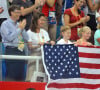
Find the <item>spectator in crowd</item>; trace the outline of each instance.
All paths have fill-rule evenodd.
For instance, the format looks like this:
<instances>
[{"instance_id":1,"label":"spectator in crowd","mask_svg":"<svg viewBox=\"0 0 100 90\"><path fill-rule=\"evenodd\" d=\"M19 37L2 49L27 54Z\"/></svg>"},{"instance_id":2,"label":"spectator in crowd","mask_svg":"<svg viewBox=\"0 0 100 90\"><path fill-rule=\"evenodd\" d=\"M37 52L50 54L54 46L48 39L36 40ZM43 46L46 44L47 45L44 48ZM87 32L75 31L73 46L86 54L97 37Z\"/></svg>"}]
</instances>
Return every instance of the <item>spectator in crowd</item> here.
<instances>
[{"instance_id":1,"label":"spectator in crowd","mask_svg":"<svg viewBox=\"0 0 100 90\"><path fill-rule=\"evenodd\" d=\"M9 18L8 9L7 5L8 1L9 0L0 0L0 27L2 23L2 22L8 18ZM0 36L0 43L1 41L1 34Z\"/></svg>"},{"instance_id":2,"label":"spectator in crowd","mask_svg":"<svg viewBox=\"0 0 100 90\"><path fill-rule=\"evenodd\" d=\"M29 44L29 48L31 52L31 55L34 56L41 56L41 45L44 45L44 43L48 43L50 40L50 42L53 46L54 42L52 40L51 42L48 34L47 31L41 28L43 24L44 23L45 23L44 19L45 21L45 17L44 14L38 13L36 14L35 14L32 20L30 31L29 29L27 32L29 36L29 42L28 40ZM36 65L35 62L30 60L29 60L28 64L27 77L26 81L30 81L32 77L32 75L33 75L36 68L35 69ZM39 70L40 72L44 72L43 63L42 65L42 60L40 60L39 68L40 66Z\"/></svg>"},{"instance_id":3,"label":"spectator in crowd","mask_svg":"<svg viewBox=\"0 0 100 90\"><path fill-rule=\"evenodd\" d=\"M18 6L14 5L12 7L11 5L8 11L9 11L10 18L9 18L2 23L0 30L2 38L2 42L6 42L4 43L5 49L5 54L8 55L25 55L24 52L24 41L27 41L28 37L28 36L24 28L25 28L26 24L26 20L21 21L18 25L17 19L18 20L21 14L20 9ZM6 70L6 80L9 81L11 80L14 81L12 80L17 81L24 81L25 79L25 65L26 61L24 60L19 60L13 59L15 60L5 60Z\"/></svg>"},{"instance_id":4,"label":"spectator in crowd","mask_svg":"<svg viewBox=\"0 0 100 90\"><path fill-rule=\"evenodd\" d=\"M71 28L68 26L62 26L61 28L61 32L63 39L61 39L56 43L59 44L71 44L73 43L69 40L71 36Z\"/></svg>"},{"instance_id":5,"label":"spectator in crowd","mask_svg":"<svg viewBox=\"0 0 100 90\"><path fill-rule=\"evenodd\" d=\"M62 4L63 0L57 0L55 8L56 10L56 15L57 25L59 25L61 19L62 13Z\"/></svg>"},{"instance_id":6,"label":"spectator in crowd","mask_svg":"<svg viewBox=\"0 0 100 90\"><path fill-rule=\"evenodd\" d=\"M47 20L48 21L44 24L43 28L44 28L48 31L50 38L50 39L55 41L56 39L56 26L57 28L56 18L55 11L56 13L55 9L55 5L57 1L58 0L46 0L45 3L42 8L42 13L46 16Z\"/></svg>"},{"instance_id":7,"label":"spectator in crowd","mask_svg":"<svg viewBox=\"0 0 100 90\"><path fill-rule=\"evenodd\" d=\"M100 23L100 3L96 11L96 22L99 23Z\"/></svg>"},{"instance_id":8,"label":"spectator in crowd","mask_svg":"<svg viewBox=\"0 0 100 90\"><path fill-rule=\"evenodd\" d=\"M90 35L92 35L90 39L89 40L93 45L94 43L94 34L96 30L96 26L97 26L95 15L98 7L100 5L100 1L98 0L86 0L88 7L88 16L90 16L90 20L87 22L87 26L89 26L91 28L92 32L92 34Z\"/></svg>"},{"instance_id":9,"label":"spectator in crowd","mask_svg":"<svg viewBox=\"0 0 100 90\"><path fill-rule=\"evenodd\" d=\"M22 12L20 19L20 21L24 19L26 19L27 23L25 29L26 31L30 29L29 28L31 23L32 16L32 12L39 6L39 2L36 2L40 0L34 0L36 1L35 5L32 5L32 4L31 0L13 0L12 4L15 5L19 5L21 9L21 14Z\"/></svg>"},{"instance_id":10,"label":"spectator in crowd","mask_svg":"<svg viewBox=\"0 0 100 90\"><path fill-rule=\"evenodd\" d=\"M96 29L97 23L96 25L95 13L99 5L99 0L86 0L86 2L88 6L88 14L90 17L90 19L87 23L87 24L91 29L93 31L97 30Z\"/></svg>"},{"instance_id":11,"label":"spectator in crowd","mask_svg":"<svg viewBox=\"0 0 100 90\"><path fill-rule=\"evenodd\" d=\"M100 46L100 23L98 23L96 33L95 31L94 38L94 43L95 41L94 45L99 46Z\"/></svg>"},{"instance_id":12,"label":"spectator in crowd","mask_svg":"<svg viewBox=\"0 0 100 90\"><path fill-rule=\"evenodd\" d=\"M64 24L64 16L63 18L65 10L72 7L73 5L73 1L75 0L62 0L62 20L61 18L63 26Z\"/></svg>"},{"instance_id":13,"label":"spectator in crowd","mask_svg":"<svg viewBox=\"0 0 100 90\"><path fill-rule=\"evenodd\" d=\"M34 12L32 11L36 11L36 8L40 6L40 0L35 0L35 4L33 6L31 0L13 0L12 4L15 5L19 5L21 9L21 16L19 20L19 21L23 21L21 20L26 19L27 23L25 27L26 32L28 30L29 30L31 24L32 16ZM25 55L28 55L29 53L27 46L27 43L25 43Z\"/></svg>"},{"instance_id":14,"label":"spectator in crowd","mask_svg":"<svg viewBox=\"0 0 100 90\"><path fill-rule=\"evenodd\" d=\"M76 44L79 45L88 46L92 46L92 43L88 42L88 40L91 36L91 29L87 26L82 27L79 31L79 34L80 38L81 39L77 40Z\"/></svg>"},{"instance_id":15,"label":"spectator in crowd","mask_svg":"<svg viewBox=\"0 0 100 90\"><path fill-rule=\"evenodd\" d=\"M83 4L83 0L75 0L74 6L71 8L65 10L64 15L64 24L70 26L71 28L71 36L70 40L75 40L79 39L77 32L82 26L83 28L83 26L89 19L89 17L87 16L84 17L84 15L83 11L80 10Z\"/></svg>"}]
</instances>

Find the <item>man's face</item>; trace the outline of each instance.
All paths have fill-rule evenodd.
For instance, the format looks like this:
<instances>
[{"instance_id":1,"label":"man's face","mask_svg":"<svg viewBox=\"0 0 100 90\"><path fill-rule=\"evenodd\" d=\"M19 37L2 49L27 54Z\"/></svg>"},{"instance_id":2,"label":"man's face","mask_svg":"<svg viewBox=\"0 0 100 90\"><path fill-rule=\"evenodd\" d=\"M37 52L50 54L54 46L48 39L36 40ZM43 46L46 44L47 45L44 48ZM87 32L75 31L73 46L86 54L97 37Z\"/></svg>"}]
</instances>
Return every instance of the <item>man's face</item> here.
<instances>
[{"instance_id":1,"label":"man's face","mask_svg":"<svg viewBox=\"0 0 100 90\"><path fill-rule=\"evenodd\" d=\"M11 11L11 15L15 20L19 20L20 14L21 16L21 11L20 10L16 10L12 12Z\"/></svg>"}]
</instances>

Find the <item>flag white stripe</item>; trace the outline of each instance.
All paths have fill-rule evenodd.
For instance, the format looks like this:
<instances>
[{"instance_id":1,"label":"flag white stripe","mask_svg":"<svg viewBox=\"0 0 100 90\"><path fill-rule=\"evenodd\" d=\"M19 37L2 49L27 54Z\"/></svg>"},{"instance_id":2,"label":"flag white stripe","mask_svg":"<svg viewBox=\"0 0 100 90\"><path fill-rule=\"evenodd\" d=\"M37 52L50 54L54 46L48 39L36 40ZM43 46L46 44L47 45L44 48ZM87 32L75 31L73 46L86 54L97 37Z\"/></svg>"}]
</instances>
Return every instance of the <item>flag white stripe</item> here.
<instances>
[{"instance_id":1,"label":"flag white stripe","mask_svg":"<svg viewBox=\"0 0 100 90\"><path fill-rule=\"evenodd\" d=\"M84 53L94 53L92 54L96 53L94 54L100 54L100 49L98 48L94 48L82 47L78 47L78 51Z\"/></svg>"},{"instance_id":2,"label":"flag white stripe","mask_svg":"<svg viewBox=\"0 0 100 90\"><path fill-rule=\"evenodd\" d=\"M79 57L79 62L85 63L96 64L100 64L100 59L93 58L89 58Z\"/></svg>"},{"instance_id":3,"label":"flag white stripe","mask_svg":"<svg viewBox=\"0 0 100 90\"><path fill-rule=\"evenodd\" d=\"M100 75L100 69L92 69L84 68L80 68L80 73L85 73L95 75L96 74Z\"/></svg>"},{"instance_id":4,"label":"flag white stripe","mask_svg":"<svg viewBox=\"0 0 100 90\"><path fill-rule=\"evenodd\" d=\"M85 79L86 78L58 79L58 80L52 80L52 81L50 81L50 83L58 83L58 84L65 84L66 83L67 84L67 83L69 84L69 83L85 83L85 84L91 84L91 85L100 84L100 79L95 79L94 81L93 79ZM48 83L49 83L49 82Z\"/></svg>"}]
</instances>

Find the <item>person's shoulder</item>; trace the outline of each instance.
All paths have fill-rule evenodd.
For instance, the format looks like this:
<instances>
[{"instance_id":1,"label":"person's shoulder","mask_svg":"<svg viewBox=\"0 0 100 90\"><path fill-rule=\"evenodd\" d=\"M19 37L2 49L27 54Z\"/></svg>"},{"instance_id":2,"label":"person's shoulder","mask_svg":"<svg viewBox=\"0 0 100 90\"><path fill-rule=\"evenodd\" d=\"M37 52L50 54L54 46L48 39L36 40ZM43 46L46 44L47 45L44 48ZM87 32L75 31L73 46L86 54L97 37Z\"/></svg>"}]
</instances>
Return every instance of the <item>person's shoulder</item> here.
<instances>
[{"instance_id":1,"label":"person's shoulder","mask_svg":"<svg viewBox=\"0 0 100 90\"><path fill-rule=\"evenodd\" d=\"M68 40L68 44L74 44L69 40Z\"/></svg>"},{"instance_id":2,"label":"person's shoulder","mask_svg":"<svg viewBox=\"0 0 100 90\"><path fill-rule=\"evenodd\" d=\"M45 29L41 28L40 27L40 32L47 33L48 33Z\"/></svg>"},{"instance_id":3,"label":"person's shoulder","mask_svg":"<svg viewBox=\"0 0 100 90\"><path fill-rule=\"evenodd\" d=\"M32 34L33 34L35 33L30 30L32 29L30 29L26 32L31 35Z\"/></svg>"},{"instance_id":4,"label":"person's shoulder","mask_svg":"<svg viewBox=\"0 0 100 90\"><path fill-rule=\"evenodd\" d=\"M57 44L63 44L64 42L63 38L62 40L61 38L58 42L57 40Z\"/></svg>"},{"instance_id":5,"label":"person's shoulder","mask_svg":"<svg viewBox=\"0 0 100 90\"><path fill-rule=\"evenodd\" d=\"M10 24L9 23L9 20L8 19L4 21L3 21L1 25L1 26L6 25Z\"/></svg>"},{"instance_id":6,"label":"person's shoulder","mask_svg":"<svg viewBox=\"0 0 100 90\"><path fill-rule=\"evenodd\" d=\"M67 15L71 14L71 8L67 9L64 11L64 14L69 14Z\"/></svg>"}]
</instances>

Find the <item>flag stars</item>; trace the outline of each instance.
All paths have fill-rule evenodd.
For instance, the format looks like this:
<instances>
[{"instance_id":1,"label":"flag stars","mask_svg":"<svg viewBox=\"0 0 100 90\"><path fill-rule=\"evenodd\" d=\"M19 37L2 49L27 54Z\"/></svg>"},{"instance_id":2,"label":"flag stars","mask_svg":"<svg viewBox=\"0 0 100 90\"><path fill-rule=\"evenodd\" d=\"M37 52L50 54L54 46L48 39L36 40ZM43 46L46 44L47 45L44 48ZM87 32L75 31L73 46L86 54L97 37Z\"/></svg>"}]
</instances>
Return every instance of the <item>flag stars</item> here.
<instances>
[{"instance_id":1,"label":"flag stars","mask_svg":"<svg viewBox=\"0 0 100 90\"><path fill-rule=\"evenodd\" d=\"M69 51L68 53L70 54L72 52Z\"/></svg>"},{"instance_id":2,"label":"flag stars","mask_svg":"<svg viewBox=\"0 0 100 90\"><path fill-rule=\"evenodd\" d=\"M58 61L59 62L60 62L59 58Z\"/></svg>"},{"instance_id":3,"label":"flag stars","mask_svg":"<svg viewBox=\"0 0 100 90\"><path fill-rule=\"evenodd\" d=\"M50 62L49 65L50 66L51 66Z\"/></svg>"},{"instance_id":4,"label":"flag stars","mask_svg":"<svg viewBox=\"0 0 100 90\"><path fill-rule=\"evenodd\" d=\"M75 65L75 69L76 68L79 66Z\"/></svg>"},{"instance_id":5,"label":"flag stars","mask_svg":"<svg viewBox=\"0 0 100 90\"><path fill-rule=\"evenodd\" d=\"M53 51L52 54L53 55L54 55Z\"/></svg>"},{"instance_id":6,"label":"flag stars","mask_svg":"<svg viewBox=\"0 0 100 90\"><path fill-rule=\"evenodd\" d=\"M53 45L51 45L51 48L53 48Z\"/></svg>"},{"instance_id":7,"label":"flag stars","mask_svg":"<svg viewBox=\"0 0 100 90\"><path fill-rule=\"evenodd\" d=\"M78 59L74 58L74 62L75 61Z\"/></svg>"},{"instance_id":8,"label":"flag stars","mask_svg":"<svg viewBox=\"0 0 100 90\"><path fill-rule=\"evenodd\" d=\"M63 59L63 61L66 61L66 59Z\"/></svg>"},{"instance_id":9,"label":"flag stars","mask_svg":"<svg viewBox=\"0 0 100 90\"><path fill-rule=\"evenodd\" d=\"M60 51L63 51L61 48Z\"/></svg>"},{"instance_id":10,"label":"flag stars","mask_svg":"<svg viewBox=\"0 0 100 90\"><path fill-rule=\"evenodd\" d=\"M55 74L53 74L53 77L55 77Z\"/></svg>"},{"instance_id":11,"label":"flag stars","mask_svg":"<svg viewBox=\"0 0 100 90\"><path fill-rule=\"evenodd\" d=\"M60 55L59 51L58 54L59 55Z\"/></svg>"},{"instance_id":12,"label":"flag stars","mask_svg":"<svg viewBox=\"0 0 100 90\"><path fill-rule=\"evenodd\" d=\"M55 59L57 59L57 56L55 56Z\"/></svg>"},{"instance_id":13,"label":"flag stars","mask_svg":"<svg viewBox=\"0 0 100 90\"><path fill-rule=\"evenodd\" d=\"M67 66L66 64L65 68L69 67Z\"/></svg>"},{"instance_id":14,"label":"flag stars","mask_svg":"<svg viewBox=\"0 0 100 90\"><path fill-rule=\"evenodd\" d=\"M65 45L62 47L65 48Z\"/></svg>"},{"instance_id":15,"label":"flag stars","mask_svg":"<svg viewBox=\"0 0 100 90\"><path fill-rule=\"evenodd\" d=\"M71 63L69 62L68 60L67 64Z\"/></svg>"},{"instance_id":16,"label":"flag stars","mask_svg":"<svg viewBox=\"0 0 100 90\"><path fill-rule=\"evenodd\" d=\"M58 73L58 71L54 71L57 73Z\"/></svg>"},{"instance_id":17,"label":"flag stars","mask_svg":"<svg viewBox=\"0 0 100 90\"><path fill-rule=\"evenodd\" d=\"M45 54L48 55L47 51Z\"/></svg>"},{"instance_id":18,"label":"flag stars","mask_svg":"<svg viewBox=\"0 0 100 90\"><path fill-rule=\"evenodd\" d=\"M78 52L74 51L75 54Z\"/></svg>"},{"instance_id":19,"label":"flag stars","mask_svg":"<svg viewBox=\"0 0 100 90\"><path fill-rule=\"evenodd\" d=\"M73 73L69 72L69 76L70 75Z\"/></svg>"},{"instance_id":20,"label":"flag stars","mask_svg":"<svg viewBox=\"0 0 100 90\"><path fill-rule=\"evenodd\" d=\"M59 66L58 69L61 69Z\"/></svg>"},{"instance_id":21,"label":"flag stars","mask_svg":"<svg viewBox=\"0 0 100 90\"><path fill-rule=\"evenodd\" d=\"M54 62L54 60L51 61Z\"/></svg>"},{"instance_id":22,"label":"flag stars","mask_svg":"<svg viewBox=\"0 0 100 90\"><path fill-rule=\"evenodd\" d=\"M74 64L74 62L70 62L73 64Z\"/></svg>"},{"instance_id":23,"label":"flag stars","mask_svg":"<svg viewBox=\"0 0 100 90\"><path fill-rule=\"evenodd\" d=\"M51 56L49 56L49 59L51 59Z\"/></svg>"},{"instance_id":24,"label":"flag stars","mask_svg":"<svg viewBox=\"0 0 100 90\"><path fill-rule=\"evenodd\" d=\"M69 55L66 55L66 59L68 56Z\"/></svg>"},{"instance_id":25,"label":"flag stars","mask_svg":"<svg viewBox=\"0 0 100 90\"><path fill-rule=\"evenodd\" d=\"M72 71L75 71L75 69L72 69Z\"/></svg>"},{"instance_id":26,"label":"flag stars","mask_svg":"<svg viewBox=\"0 0 100 90\"><path fill-rule=\"evenodd\" d=\"M63 65L63 63L60 63L60 65Z\"/></svg>"},{"instance_id":27,"label":"flag stars","mask_svg":"<svg viewBox=\"0 0 100 90\"><path fill-rule=\"evenodd\" d=\"M51 73L52 73L51 69L50 72Z\"/></svg>"},{"instance_id":28,"label":"flag stars","mask_svg":"<svg viewBox=\"0 0 100 90\"><path fill-rule=\"evenodd\" d=\"M71 48L70 44L68 47Z\"/></svg>"},{"instance_id":29,"label":"flag stars","mask_svg":"<svg viewBox=\"0 0 100 90\"><path fill-rule=\"evenodd\" d=\"M60 73L60 76L64 75L62 74L64 73Z\"/></svg>"},{"instance_id":30,"label":"flag stars","mask_svg":"<svg viewBox=\"0 0 100 90\"><path fill-rule=\"evenodd\" d=\"M52 49L49 49L49 53L51 50Z\"/></svg>"},{"instance_id":31,"label":"flag stars","mask_svg":"<svg viewBox=\"0 0 100 90\"><path fill-rule=\"evenodd\" d=\"M66 53L67 52L64 52L64 56Z\"/></svg>"},{"instance_id":32,"label":"flag stars","mask_svg":"<svg viewBox=\"0 0 100 90\"><path fill-rule=\"evenodd\" d=\"M52 67L52 70L54 70L54 67Z\"/></svg>"},{"instance_id":33,"label":"flag stars","mask_svg":"<svg viewBox=\"0 0 100 90\"><path fill-rule=\"evenodd\" d=\"M67 48L66 50L68 51L70 49Z\"/></svg>"},{"instance_id":34,"label":"flag stars","mask_svg":"<svg viewBox=\"0 0 100 90\"><path fill-rule=\"evenodd\" d=\"M56 47L59 48L59 46Z\"/></svg>"},{"instance_id":35,"label":"flag stars","mask_svg":"<svg viewBox=\"0 0 100 90\"><path fill-rule=\"evenodd\" d=\"M65 69L61 70L64 72L65 72Z\"/></svg>"},{"instance_id":36,"label":"flag stars","mask_svg":"<svg viewBox=\"0 0 100 90\"><path fill-rule=\"evenodd\" d=\"M45 45L45 48L47 48L47 45Z\"/></svg>"},{"instance_id":37,"label":"flag stars","mask_svg":"<svg viewBox=\"0 0 100 90\"><path fill-rule=\"evenodd\" d=\"M77 75L80 73L76 72L76 76Z\"/></svg>"},{"instance_id":38,"label":"flag stars","mask_svg":"<svg viewBox=\"0 0 100 90\"><path fill-rule=\"evenodd\" d=\"M56 62L55 65L56 66L57 66Z\"/></svg>"},{"instance_id":39,"label":"flag stars","mask_svg":"<svg viewBox=\"0 0 100 90\"><path fill-rule=\"evenodd\" d=\"M56 52L57 50L58 49L53 50Z\"/></svg>"},{"instance_id":40,"label":"flag stars","mask_svg":"<svg viewBox=\"0 0 100 90\"><path fill-rule=\"evenodd\" d=\"M73 48L70 49L73 50Z\"/></svg>"}]
</instances>

